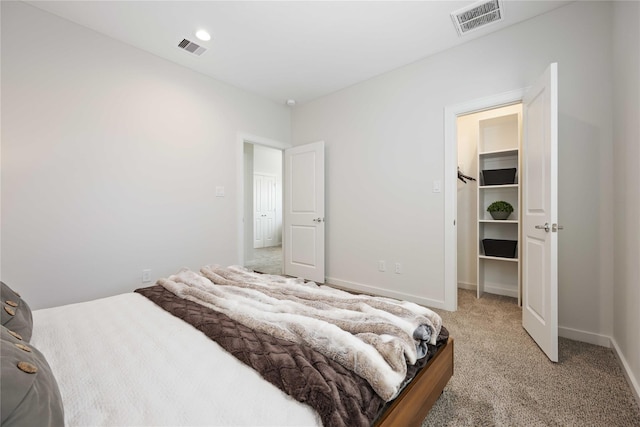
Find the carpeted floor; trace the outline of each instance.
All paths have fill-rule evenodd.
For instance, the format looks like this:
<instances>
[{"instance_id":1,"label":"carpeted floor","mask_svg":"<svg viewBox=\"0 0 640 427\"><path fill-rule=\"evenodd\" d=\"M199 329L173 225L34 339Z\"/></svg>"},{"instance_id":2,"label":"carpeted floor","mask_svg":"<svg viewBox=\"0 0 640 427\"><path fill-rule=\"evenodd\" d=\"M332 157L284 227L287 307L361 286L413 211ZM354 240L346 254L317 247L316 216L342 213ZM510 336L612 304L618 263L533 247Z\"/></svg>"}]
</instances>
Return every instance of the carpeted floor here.
<instances>
[{"instance_id":1,"label":"carpeted floor","mask_svg":"<svg viewBox=\"0 0 640 427\"><path fill-rule=\"evenodd\" d=\"M425 420L422 426L640 426L640 410L615 356L611 349L560 338L559 345L559 364L551 363L521 326L521 311L514 299L490 294L477 300L473 291L459 290L459 310L455 312L438 311L455 341L454 375Z\"/></svg>"},{"instance_id":2,"label":"carpeted floor","mask_svg":"<svg viewBox=\"0 0 640 427\"><path fill-rule=\"evenodd\" d=\"M273 246L271 247L253 249L253 259L245 262L245 267L262 273L271 274L282 274L282 246Z\"/></svg>"}]
</instances>

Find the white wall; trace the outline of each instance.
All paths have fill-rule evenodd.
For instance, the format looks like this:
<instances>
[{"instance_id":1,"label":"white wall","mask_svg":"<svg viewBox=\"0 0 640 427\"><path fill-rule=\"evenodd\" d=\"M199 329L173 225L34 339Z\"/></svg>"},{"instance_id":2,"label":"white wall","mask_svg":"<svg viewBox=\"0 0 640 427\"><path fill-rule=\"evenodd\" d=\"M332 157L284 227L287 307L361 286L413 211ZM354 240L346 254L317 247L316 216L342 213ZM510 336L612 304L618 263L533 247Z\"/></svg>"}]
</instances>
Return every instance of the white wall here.
<instances>
[{"instance_id":1,"label":"white wall","mask_svg":"<svg viewBox=\"0 0 640 427\"><path fill-rule=\"evenodd\" d=\"M614 205L615 209L614 246L614 276L609 288L613 290L614 300L613 336L614 344L625 364L640 403L640 220L640 180L638 176L640 169L640 78L640 2L616 2L614 6L613 22L614 95L613 112L614 122Z\"/></svg>"},{"instance_id":2,"label":"white wall","mask_svg":"<svg viewBox=\"0 0 640 427\"><path fill-rule=\"evenodd\" d=\"M290 140L290 109L219 82L20 2L2 2L2 280L19 290L34 309L120 293L141 286L141 269L150 268L154 279L170 274L184 266L196 269L207 263L231 264L237 262L238 251L237 150L238 131L286 142ZM215 186L225 186L226 197L215 198Z\"/></svg>"},{"instance_id":3,"label":"white wall","mask_svg":"<svg viewBox=\"0 0 640 427\"><path fill-rule=\"evenodd\" d=\"M477 251L478 247L477 230L477 181L467 181L467 184L457 179L457 277L458 287L469 289L477 289ZM458 165L463 173L472 177L478 178L478 166L477 161L478 149L477 145L478 135L478 121L476 113L457 118L457 142Z\"/></svg>"},{"instance_id":4,"label":"white wall","mask_svg":"<svg viewBox=\"0 0 640 427\"><path fill-rule=\"evenodd\" d=\"M443 194L431 192L433 180L443 181L444 149L443 111L445 107L528 86L553 62L559 62L560 95L559 164L559 218L565 228L559 239L559 322L564 331L585 331L597 338L612 333L612 302L611 285L613 274L612 202L611 49L611 4L597 2L578 2L425 59L296 108L293 114L292 140L294 144L324 139L327 149L327 274L329 282L355 287L366 284L373 288L423 302L442 300L444 293L444 203ZM377 259L403 263L403 274L377 272Z\"/></svg>"}]
</instances>

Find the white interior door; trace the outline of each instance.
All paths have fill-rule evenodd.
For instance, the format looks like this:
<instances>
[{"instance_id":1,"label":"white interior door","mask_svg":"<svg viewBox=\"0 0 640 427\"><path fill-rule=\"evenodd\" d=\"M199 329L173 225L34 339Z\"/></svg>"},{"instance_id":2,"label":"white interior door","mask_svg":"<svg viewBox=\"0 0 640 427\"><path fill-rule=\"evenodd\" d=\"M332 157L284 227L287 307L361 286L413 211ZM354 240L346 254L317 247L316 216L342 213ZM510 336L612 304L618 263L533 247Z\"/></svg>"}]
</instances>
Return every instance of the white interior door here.
<instances>
[{"instance_id":1,"label":"white interior door","mask_svg":"<svg viewBox=\"0 0 640 427\"><path fill-rule=\"evenodd\" d=\"M271 175L254 174L254 248L260 248L274 246L276 242L276 177Z\"/></svg>"},{"instance_id":2,"label":"white interior door","mask_svg":"<svg viewBox=\"0 0 640 427\"><path fill-rule=\"evenodd\" d=\"M285 150L284 179L284 230L283 234L284 244L284 274L303 278L322 283L325 279L325 228L324 177L324 141L298 146Z\"/></svg>"},{"instance_id":3,"label":"white interior door","mask_svg":"<svg viewBox=\"0 0 640 427\"><path fill-rule=\"evenodd\" d=\"M524 119L524 131L522 165L523 191L522 195L523 207L523 271L523 326L551 361L558 362L558 353L557 240L557 156L558 134L558 85L557 64L553 63L526 94L523 101Z\"/></svg>"}]
</instances>

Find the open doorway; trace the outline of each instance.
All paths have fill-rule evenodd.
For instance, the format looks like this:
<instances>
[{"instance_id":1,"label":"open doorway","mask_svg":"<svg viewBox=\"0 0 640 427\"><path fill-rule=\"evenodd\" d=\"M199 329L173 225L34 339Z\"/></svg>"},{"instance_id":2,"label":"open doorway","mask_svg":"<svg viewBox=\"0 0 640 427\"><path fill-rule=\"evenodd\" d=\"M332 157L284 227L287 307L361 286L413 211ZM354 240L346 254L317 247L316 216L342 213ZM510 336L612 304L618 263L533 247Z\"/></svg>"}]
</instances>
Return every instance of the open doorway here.
<instances>
[{"instance_id":1,"label":"open doorway","mask_svg":"<svg viewBox=\"0 0 640 427\"><path fill-rule=\"evenodd\" d=\"M237 201L239 221L238 226L237 264L261 271L266 270L267 264L259 260L269 258L270 272L300 277L321 283L325 280L325 241L324 237L325 219L324 188L324 141L319 141L293 147L289 144L249 134L239 133L237 139L237 170L238 194ZM255 212L254 207L254 172L263 176L276 175L277 192L275 206L277 218L275 242L280 242L280 250L277 243L269 249L254 247ZM280 168L266 169L255 156L264 149L271 149L270 154L280 159Z\"/></svg>"},{"instance_id":2,"label":"open doorway","mask_svg":"<svg viewBox=\"0 0 640 427\"><path fill-rule=\"evenodd\" d=\"M521 222L520 218L521 194L520 166L521 150L522 104L517 103L458 116L457 121L457 151L459 172L457 210L457 268L458 288L475 290L479 299L484 292L511 297L519 303L521 294L521 265L520 248Z\"/></svg>"},{"instance_id":3,"label":"open doorway","mask_svg":"<svg viewBox=\"0 0 640 427\"><path fill-rule=\"evenodd\" d=\"M244 142L243 148L244 158L244 252L244 266L258 272L272 274L282 274L282 185L283 179L282 150L248 142Z\"/></svg>"},{"instance_id":4,"label":"open doorway","mask_svg":"<svg viewBox=\"0 0 640 427\"><path fill-rule=\"evenodd\" d=\"M447 220L444 227L445 241L444 255L445 259L445 290L442 308L451 311L458 310L458 290L459 286L458 269L458 205L459 181L457 177L458 163L458 118L471 114L494 109L520 103L525 93L525 88L475 100L445 108L445 175L444 179L445 197L445 216ZM467 169L467 176L472 173L469 165L463 164L463 174ZM466 267L468 272L473 271L474 262L470 266L467 262ZM480 209L476 206L474 211L476 212ZM465 209L464 204L460 209Z\"/></svg>"}]
</instances>

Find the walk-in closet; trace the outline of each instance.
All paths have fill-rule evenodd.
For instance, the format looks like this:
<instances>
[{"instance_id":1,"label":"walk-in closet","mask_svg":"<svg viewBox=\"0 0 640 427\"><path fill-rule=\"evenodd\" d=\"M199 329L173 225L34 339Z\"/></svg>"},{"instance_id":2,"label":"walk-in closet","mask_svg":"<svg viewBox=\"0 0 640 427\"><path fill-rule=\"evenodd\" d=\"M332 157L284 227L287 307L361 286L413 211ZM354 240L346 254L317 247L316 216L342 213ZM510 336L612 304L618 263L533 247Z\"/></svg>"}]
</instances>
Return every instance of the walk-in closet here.
<instances>
[{"instance_id":1,"label":"walk-in closet","mask_svg":"<svg viewBox=\"0 0 640 427\"><path fill-rule=\"evenodd\" d=\"M458 287L475 290L480 298L485 292L516 298L521 304L521 258L520 253L521 227L521 187L519 178L521 161L522 117L522 104L515 104L458 117L457 122L458 182L457 217L457 265Z\"/></svg>"}]
</instances>

